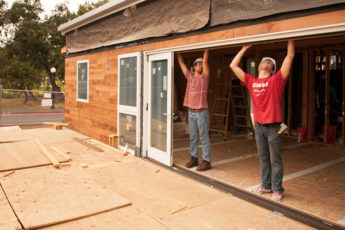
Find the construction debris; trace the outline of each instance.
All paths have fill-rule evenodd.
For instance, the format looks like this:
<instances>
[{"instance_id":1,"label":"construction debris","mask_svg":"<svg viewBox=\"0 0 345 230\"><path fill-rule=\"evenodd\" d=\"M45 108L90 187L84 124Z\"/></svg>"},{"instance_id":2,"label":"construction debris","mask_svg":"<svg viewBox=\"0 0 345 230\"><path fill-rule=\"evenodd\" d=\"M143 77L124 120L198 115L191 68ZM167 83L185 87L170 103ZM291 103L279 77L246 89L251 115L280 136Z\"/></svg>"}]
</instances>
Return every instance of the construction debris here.
<instances>
[{"instance_id":1,"label":"construction debris","mask_svg":"<svg viewBox=\"0 0 345 230\"><path fill-rule=\"evenodd\" d=\"M56 151L58 153L65 157L67 160L68 161L72 161L72 158L60 150L58 149L54 146L51 148Z\"/></svg>"},{"instance_id":2,"label":"construction debris","mask_svg":"<svg viewBox=\"0 0 345 230\"><path fill-rule=\"evenodd\" d=\"M2 174L2 177L6 177L15 173L15 171L11 171L7 173L6 172L3 176Z\"/></svg>"},{"instance_id":3,"label":"construction debris","mask_svg":"<svg viewBox=\"0 0 345 230\"><path fill-rule=\"evenodd\" d=\"M62 130L63 126L67 126L69 125L68 123L52 122L43 122L43 124L50 125L55 129L58 130Z\"/></svg>"},{"instance_id":4,"label":"construction debris","mask_svg":"<svg viewBox=\"0 0 345 230\"><path fill-rule=\"evenodd\" d=\"M94 150L98 152L104 152L104 150L97 147L79 138L74 137L73 139L72 137L73 140L88 147L89 148Z\"/></svg>"},{"instance_id":5,"label":"construction debris","mask_svg":"<svg viewBox=\"0 0 345 230\"><path fill-rule=\"evenodd\" d=\"M35 139L36 142L41 149L45 155L53 165L55 168L59 168L60 167L60 163L56 160L46 148L38 139Z\"/></svg>"}]
</instances>

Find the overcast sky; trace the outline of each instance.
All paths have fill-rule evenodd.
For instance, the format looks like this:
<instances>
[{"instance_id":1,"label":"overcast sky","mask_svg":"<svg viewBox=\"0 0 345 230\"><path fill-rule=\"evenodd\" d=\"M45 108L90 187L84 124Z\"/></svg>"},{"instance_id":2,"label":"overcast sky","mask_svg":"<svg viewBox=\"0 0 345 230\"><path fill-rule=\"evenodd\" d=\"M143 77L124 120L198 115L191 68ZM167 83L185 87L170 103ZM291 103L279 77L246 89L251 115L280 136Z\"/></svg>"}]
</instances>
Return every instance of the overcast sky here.
<instances>
[{"instance_id":1,"label":"overcast sky","mask_svg":"<svg viewBox=\"0 0 345 230\"><path fill-rule=\"evenodd\" d=\"M71 12L73 12L77 11L79 4L82 4L86 2L86 1L91 2L97 2L97 0L58 0L41 0L42 7L44 11L44 14L48 14L49 15L54 8L56 4L67 2L68 3L68 7ZM12 4L15 0L4 0L6 1L9 8L10 8Z\"/></svg>"}]
</instances>

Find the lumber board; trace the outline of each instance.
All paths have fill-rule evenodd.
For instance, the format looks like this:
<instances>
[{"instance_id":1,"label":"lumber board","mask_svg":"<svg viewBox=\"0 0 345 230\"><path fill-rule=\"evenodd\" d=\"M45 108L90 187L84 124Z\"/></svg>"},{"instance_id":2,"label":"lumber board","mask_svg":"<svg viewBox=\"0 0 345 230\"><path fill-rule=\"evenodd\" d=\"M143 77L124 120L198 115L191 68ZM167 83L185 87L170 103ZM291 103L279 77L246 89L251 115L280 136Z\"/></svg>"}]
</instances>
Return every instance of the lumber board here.
<instances>
[{"instance_id":1,"label":"lumber board","mask_svg":"<svg viewBox=\"0 0 345 230\"><path fill-rule=\"evenodd\" d=\"M308 55L308 51L303 51L303 77L302 97L303 104L302 109L302 127L307 127L308 125L308 79L308 62L309 64Z\"/></svg>"},{"instance_id":2,"label":"lumber board","mask_svg":"<svg viewBox=\"0 0 345 230\"><path fill-rule=\"evenodd\" d=\"M291 136L292 132L292 117L293 112L297 112L298 111L293 111L293 106L292 108L293 100L293 93L294 95L293 89L293 85L294 77L292 73L294 71L290 71L288 79L289 79L288 82L288 135Z\"/></svg>"},{"instance_id":3,"label":"lumber board","mask_svg":"<svg viewBox=\"0 0 345 230\"><path fill-rule=\"evenodd\" d=\"M102 186L90 179L89 175L77 169L65 170L67 171L58 170L48 167L44 167L18 171L9 178L1 178L0 181L9 200L14 210L25 229L32 229L39 228L91 216L130 205L131 202L112 191L103 188Z\"/></svg>"},{"instance_id":4,"label":"lumber board","mask_svg":"<svg viewBox=\"0 0 345 230\"><path fill-rule=\"evenodd\" d=\"M98 152L104 152L104 150L97 147L91 144L90 144L87 142L79 138L75 137L71 139L73 139L73 140L88 147L89 148L94 150Z\"/></svg>"},{"instance_id":5,"label":"lumber board","mask_svg":"<svg viewBox=\"0 0 345 230\"><path fill-rule=\"evenodd\" d=\"M35 141L39 147L40 147L42 151L48 159L53 165L55 168L59 168L59 163L56 159L56 158L52 156L52 155L41 142L37 139L35 139Z\"/></svg>"},{"instance_id":6,"label":"lumber board","mask_svg":"<svg viewBox=\"0 0 345 230\"><path fill-rule=\"evenodd\" d=\"M343 90L342 107L342 138L342 145L345 146L345 47L343 50L343 56L342 54L343 60L342 59L343 66L342 64L343 72Z\"/></svg>"},{"instance_id":7,"label":"lumber board","mask_svg":"<svg viewBox=\"0 0 345 230\"><path fill-rule=\"evenodd\" d=\"M329 130L330 109L330 67L330 52L329 48L326 48L325 53L326 58L325 69L326 76L325 85L325 108L324 133L324 143L327 144L328 142L329 137L329 133L328 128Z\"/></svg>"},{"instance_id":8,"label":"lumber board","mask_svg":"<svg viewBox=\"0 0 345 230\"><path fill-rule=\"evenodd\" d=\"M63 152L59 149L57 147L53 146L52 149L67 159L67 161L71 161L72 159L72 158Z\"/></svg>"},{"instance_id":9,"label":"lumber board","mask_svg":"<svg viewBox=\"0 0 345 230\"><path fill-rule=\"evenodd\" d=\"M308 103L308 142L312 141L315 133L315 78L314 53L314 49L310 48L308 49L309 57L309 81L308 79L309 85L309 89L308 98L309 96Z\"/></svg>"},{"instance_id":10,"label":"lumber board","mask_svg":"<svg viewBox=\"0 0 345 230\"><path fill-rule=\"evenodd\" d=\"M21 229L21 226L19 222L13 212L7 200L3 191L0 186L0 230L17 229Z\"/></svg>"},{"instance_id":11,"label":"lumber board","mask_svg":"<svg viewBox=\"0 0 345 230\"><path fill-rule=\"evenodd\" d=\"M57 125L68 126L69 124L69 123L55 122L43 122L43 124L52 125Z\"/></svg>"}]
</instances>

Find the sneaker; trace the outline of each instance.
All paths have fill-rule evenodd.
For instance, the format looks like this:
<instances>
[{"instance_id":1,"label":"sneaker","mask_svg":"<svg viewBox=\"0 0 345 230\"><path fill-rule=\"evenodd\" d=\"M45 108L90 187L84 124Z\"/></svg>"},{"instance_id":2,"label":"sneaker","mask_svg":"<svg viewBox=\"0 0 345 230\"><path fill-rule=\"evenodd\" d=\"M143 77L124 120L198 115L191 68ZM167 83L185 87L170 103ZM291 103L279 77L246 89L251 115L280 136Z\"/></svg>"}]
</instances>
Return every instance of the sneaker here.
<instances>
[{"instance_id":1,"label":"sneaker","mask_svg":"<svg viewBox=\"0 0 345 230\"><path fill-rule=\"evenodd\" d=\"M196 158L192 156L190 160L190 161L185 164L185 167L190 168L197 166L198 166L198 158Z\"/></svg>"},{"instance_id":2,"label":"sneaker","mask_svg":"<svg viewBox=\"0 0 345 230\"><path fill-rule=\"evenodd\" d=\"M282 201L283 197L283 193L275 192L272 194L272 200L278 201Z\"/></svg>"},{"instance_id":3,"label":"sneaker","mask_svg":"<svg viewBox=\"0 0 345 230\"><path fill-rule=\"evenodd\" d=\"M212 168L210 162L203 160L203 162L198 166L196 170L199 171L204 171L208 170Z\"/></svg>"},{"instance_id":4,"label":"sneaker","mask_svg":"<svg viewBox=\"0 0 345 230\"><path fill-rule=\"evenodd\" d=\"M254 192L258 194L269 193L273 192L272 191L271 189L267 189L263 187L261 185L257 187L252 190Z\"/></svg>"}]
</instances>

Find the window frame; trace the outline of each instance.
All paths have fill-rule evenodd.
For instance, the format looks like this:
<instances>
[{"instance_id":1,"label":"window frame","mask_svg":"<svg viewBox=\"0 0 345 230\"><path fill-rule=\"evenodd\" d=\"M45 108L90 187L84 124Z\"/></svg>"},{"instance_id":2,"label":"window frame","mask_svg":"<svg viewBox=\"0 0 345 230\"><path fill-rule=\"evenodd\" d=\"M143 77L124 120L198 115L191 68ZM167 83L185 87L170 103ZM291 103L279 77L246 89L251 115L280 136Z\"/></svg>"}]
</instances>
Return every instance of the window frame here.
<instances>
[{"instance_id":1,"label":"window frame","mask_svg":"<svg viewBox=\"0 0 345 230\"><path fill-rule=\"evenodd\" d=\"M78 61L77 62L77 72L76 79L77 77L76 94L76 99L78 102L89 103L89 75L90 77L89 70L89 60L80 60ZM87 83L86 87L87 95L87 99L79 98L79 70L78 65L83 63L87 63Z\"/></svg>"}]
</instances>

